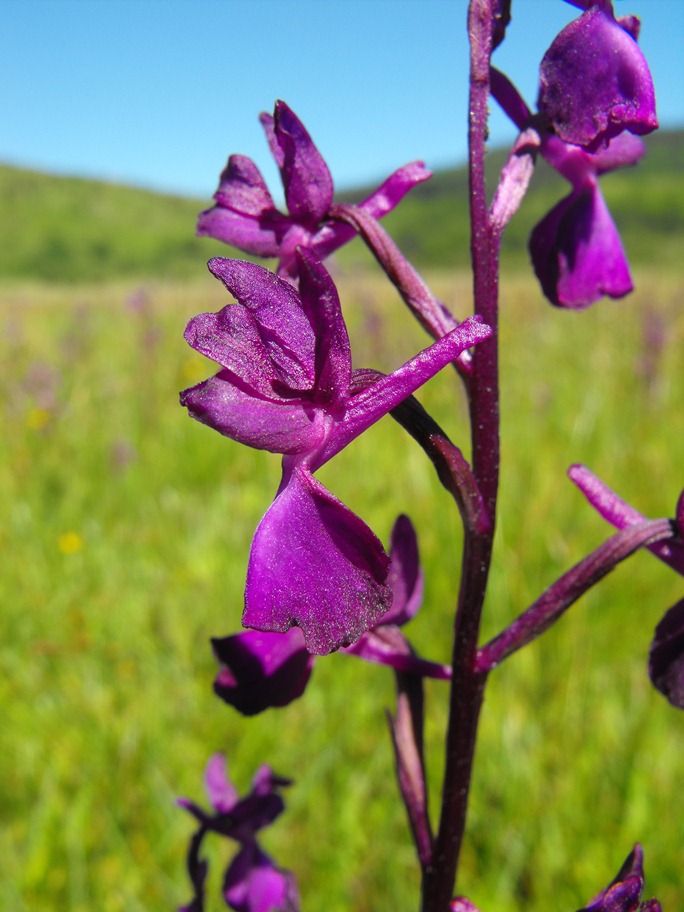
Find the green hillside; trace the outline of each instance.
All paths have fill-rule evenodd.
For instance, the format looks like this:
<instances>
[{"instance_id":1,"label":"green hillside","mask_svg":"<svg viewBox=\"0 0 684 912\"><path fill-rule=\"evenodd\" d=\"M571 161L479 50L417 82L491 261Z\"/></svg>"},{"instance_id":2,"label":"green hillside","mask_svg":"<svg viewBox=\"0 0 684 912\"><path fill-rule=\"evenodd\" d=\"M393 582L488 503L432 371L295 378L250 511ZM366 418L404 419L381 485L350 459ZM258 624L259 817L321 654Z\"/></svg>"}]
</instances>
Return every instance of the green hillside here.
<instances>
[{"instance_id":1,"label":"green hillside","mask_svg":"<svg viewBox=\"0 0 684 912\"><path fill-rule=\"evenodd\" d=\"M214 241L193 237L197 213L209 203L98 181L60 177L0 165L0 278L31 278L40 280L73 282L123 278L180 278L196 276L203 261L215 254L227 254L228 248ZM679 262L684 236L684 181L680 164L684 157L684 131L658 133L647 139L649 153L638 167L607 175L601 183L633 263L655 263L665 267ZM415 189L384 222L403 250L420 267L443 265L464 266L468 259L467 178L464 167L436 173L431 180ZM507 232L504 250L508 266L524 266L527 260L526 243L531 227L568 190L565 182L540 161L527 200ZM362 257L358 242L341 253L343 263L350 265ZM502 152L492 152L489 161L492 183L506 156ZM363 191L341 195L348 200L361 199Z\"/></svg>"}]
</instances>

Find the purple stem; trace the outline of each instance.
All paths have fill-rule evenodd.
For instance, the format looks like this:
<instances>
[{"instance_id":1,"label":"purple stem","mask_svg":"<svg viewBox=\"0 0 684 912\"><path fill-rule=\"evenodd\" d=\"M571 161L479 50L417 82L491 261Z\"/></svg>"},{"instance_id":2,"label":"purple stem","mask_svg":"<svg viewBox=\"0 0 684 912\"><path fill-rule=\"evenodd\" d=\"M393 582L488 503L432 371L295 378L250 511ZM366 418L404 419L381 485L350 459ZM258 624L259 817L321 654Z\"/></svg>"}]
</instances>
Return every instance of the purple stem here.
<instances>
[{"instance_id":1,"label":"purple stem","mask_svg":"<svg viewBox=\"0 0 684 912\"><path fill-rule=\"evenodd\" d=\"M668 519L642 521L623 528L562 576L550 587L504 631L478 651L477 670L486 675L508 656L534 640L558 620L565 611L582 595L595 585L620 563L639 549L673 538L676 534L674 523Z\"/></svg>"},{"instance_id":2,"label":"purple stem","mask_svg":"<svg viewBox=\"0 0 684 912\"><path fill-rule=\"evenodd\" d=\"M485 528L466 527L460 591L456 615L449 716L446 741L445 769L440 822L431 866L426 869L423 881L422 912L447 912L452 895L464 830L479 716L487 677L476 669L477 645L481 616L491 559L499 474L499 410L497 330L498 320L498 271L499 235L492 230L487 210L484 164L494 0L471 0L468 15L470 45L469 158L471 239L475 308L494 331L492 337L475 348L469 386L473 471L487 517Z\"/></svg>"}]
</instances>

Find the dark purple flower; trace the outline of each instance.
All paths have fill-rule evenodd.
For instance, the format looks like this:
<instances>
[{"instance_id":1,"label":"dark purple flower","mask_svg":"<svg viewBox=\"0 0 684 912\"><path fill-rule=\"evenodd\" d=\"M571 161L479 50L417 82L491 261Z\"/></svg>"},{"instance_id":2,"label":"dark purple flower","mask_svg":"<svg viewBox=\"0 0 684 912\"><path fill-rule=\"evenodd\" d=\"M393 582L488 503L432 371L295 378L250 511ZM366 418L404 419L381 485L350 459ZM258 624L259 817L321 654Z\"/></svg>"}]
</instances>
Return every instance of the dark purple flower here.
<instances>
[{"instance_id":1,"label":"dark purple flower","mask_svg":"<svg viewBox=\"0 0 684 912\"><path fill-rule=\"evenodd\" d=\"M220 179L219 187L214 197L216 205L200 214L197 230L199 236L210 236L253 255L279 258L278 273L297 276L296 248L301 245L311 248L321 260L354 237L355 232L349 225L327 219L333 200L333 182L327 166L300 120L284 102L277 101L273 116L263 113L260 118L272 153L280 170L288 213L284 214L277 210L261 174L251 159L241 155L232 155ZM393 209L412 187L431 177L422 162L414 162L399 169L358 206L374 218L381 218Z\"/></svg>"},{"instance_id":2,"label":"dark purple flower","mask_svg":"<svg viewBox=\"0 0 684 912\"><path fill-rule=\"evenodd\" d=\"M251 630L212 640L213 650L220 667L214 682L214 691L220 698L246 716L255 715L268 708L285 706L302 695L313 670L314 658L306 648L301 630L296 626L284 633L255 631Z\"/></svg>"},{"instance_id":3,"label":"dark purple flower","mask_svg":"<svg viewBox=\"0 0 684 912\"><path fill-rule=\"evenodd\" d=\"M191 840L188 856L188 870L194 890L193 900L179 912L204 912L204 886L208 870L207 862L198 855L203 839L209 831L234 840L241 846L226 871L224 881L224 898L228 907L238 912L297 912L299 905L297 890L293 875L276 867L259 846L256 837L257 832L271 823L285 808L278 790L288 785L291 781L274 775L269 767L263 765L254 776L250 793L241 800L225 773L226 759L220 753L210 757L205 774L205 784L212 811L207 812L189 799L178 799L178 805L187 809L201 824Z\"/></svg>"},{"instance_id":4,"label":"dark purple flower","mask_svg":"<svg viewBox=\"0 0 684 912\"><path fill-rule=\"evenodd\" d=\"M313 657L306 648L301 630L295 627L283 634L247 631L211 641L220 666L214 685L217 695L245 715L253 715L268 708L287 705L303 693L313 668ZM419 562L416 532L407 516L399 516L393 529L389 554L391 563L388 581L392 594L392 605L375 627L364 633L356 643L340 652L357 656L371 662L387 665L397 670L429 677L447 679L451 673L450 667L421 659L415 655L399 628L414 616L421 604L423 579Z\"/></svg>"},{"instance_id":5,"label":"dark purple flower","mask_svg":"<svg viewBox=\"0 0 684 912\"><path fill-rule=\"evenodd\" d=\"M540 69L539 110L546 116L561 140L594 151L625 130L638 134L646 134L657 128L654 88L648 65L633 35L635 24L631 18L621 23L615 19L610 0L595 0L581 16L563 29L545 54Z\"/></svg>"},{"instance_id":6,"label":"dark purple flower","mask_svg":"<svg viewBox=\"0 0 684 912\"><path fill-rule=\"evenodd\" d=\"M248 566L243 624L254 629L284 633L294 625L302 629L308 651L322 655L353 642L377 623L391 605L392 592L388 584L389 558L374 533L314 477L314 472L460 354L492 333L478 318L471 318L393 373L359 392L353 392L350 347L337 293L330 276L309 250L298 250L299 292L288 282L255 264L216 258L209 267L239 301L216 314L202 314L189 322L185 336L191 346L222 366L218 375L180 394L191 416L241 443L283 454L283 476L277 495L255 533Z\"/></svg>"},{"instance_id":7,"label":"dark purple flower","mask_svg":"<svg viewBox=\"0 0 684 912\"><path fill-rule=\"evenodd\" d=\"M649 654L649 675L654 686L675 708L684 709L684 598L669 609L656 627Z\"/></svg>"},{"instance_id":8,"label":"dark purple flower","mask_svg":"<svg viewBox=\"0 0 684 912\"><path fill-rule=\"evenodd\" d=\"M655 688L666 697L673 706L684 709L684 600L681 600L668 610L656 627L649 654L649 675ZM619 529L642 522L645 517L619 497L583 465L574 465L568 471L569 476L604 519ZM648 549L678 573L684 576L684 491L679 499L674 522L678 531L677 539L650 545Z\"/></svg>"},{"instance_id":9,"label":"dark purple flower","mask_svg":"<svg viewBox=\"0 0 684 912\"><path fill-rule=\"evenodd\" d=\"M644 886L643 859L643 849L637 844L627 858L613 881L602 891L590 901L590 903L579 912L662 912L660 905L657 900L650 900L646 902L640 902Z\"/></svg>"}]
</instances>

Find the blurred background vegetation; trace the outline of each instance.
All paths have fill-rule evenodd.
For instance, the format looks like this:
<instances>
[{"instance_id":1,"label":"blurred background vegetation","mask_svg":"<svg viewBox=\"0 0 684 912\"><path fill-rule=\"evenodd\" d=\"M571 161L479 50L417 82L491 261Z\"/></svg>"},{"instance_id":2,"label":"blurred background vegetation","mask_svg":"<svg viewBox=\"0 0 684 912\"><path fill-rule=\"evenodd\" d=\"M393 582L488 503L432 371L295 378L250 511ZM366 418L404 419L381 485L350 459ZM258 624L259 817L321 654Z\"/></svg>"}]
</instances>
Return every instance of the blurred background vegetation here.
<instances>
[{"instance_id":1,"label":"blurred background vegetation","mask_svg":"<svg viewBox=\"0 0 684 912\"><path fill-rule=\"evenodd\" d=\"M227 296L202 263L225 248L191 236L199 204L133 189L0 169L0 313L1 391L0 536L5 557L0 582L4 627L0 655L0 906L13 912L168 912L190 897L183 861L194 821L173 803L178 794L203 802L202 771L211 752L226 752L231 776L243 792L262 761L294 779L285 814L264 835L266 848L299 878L304 909L331 912L410 912L417 907L417 870L394 780L383 711L393 703L390 671L342 655L319 660L305 698L285 709L246 721L211 695L215 666L207 640L238 630L250 536L279 484L279 458L248 450L187 419L176 392L213 372L181 339L188 317L224 306ZM648 554L638 554L574 607L553 630L493 673L485 705L460 886L484 912L572 912L608 883L637 839L645 845L648 888L670 912L682 908L681 782L684 775L684 718L651 689L645 669L650 636L665 609L683 596L682 580ZM637 290L625 301L599 303L583 314L556 311L545 303L525 261L524 239L531 226L565 190L541 173L507 240L502 297L503 472L500 523L484 635L491 636L610 532L564 476L571 462L584 462L648 516L671 515L682 484L684 391L681 245L684 228L680 133L649 139L650 154L637 171L608 175L603 185L633 263ZM421 654L446 662L460 556L458 518L421 451L387 417L321 471L321 479L386 541L396 514L407 511L417 527L426 575L425 606L407 631ZM458 316L470 311L463 172L452 172L416 190L386 223ZM333 264L350 328L355 364L390 370L428 342L356 242ZM445 370L419 396L455 440L467 449L466 411L456 378ZM438 793L446 692L441 684L428 683L427 741L433 803ZM229 847L213 845L209 910L219 910L220 869Z\"/></svg>"},{"instance_id":2,"label":"blurred background vegetation","mask_svg":"<svg viewBox=\"0 0 684 912\"><path fill-rule=\"evenodd\" d=\"M213 255L226 255L226 247L210 240L193 237L197 213L212 202L173 197L104 182L48 175L0 165L0 279L25 277L64 282L119 280L127 278L188 279L197 276L197 263ZM641 266L656 260L661 265L678 265L684 245L684 190L680 168L684 155L684 131L668 131L646 137L647 155L637 166L602 176L601 185L632 262ZM467 170L463 167L438 173L414 190L383 222L406 255L421 269L449 264L455 268L468 268ZM533 225L569 190L569 185L540 159L525 206L506 232L503 266L521 271L527 268L526 242ZM341 262L356 265L364 255L360 241L339 253ZM492 151L488 164L494 180L505 160L505 152ZM358 203L373 187L340 194L339 199Z\"/></svg>"}]
</instances>

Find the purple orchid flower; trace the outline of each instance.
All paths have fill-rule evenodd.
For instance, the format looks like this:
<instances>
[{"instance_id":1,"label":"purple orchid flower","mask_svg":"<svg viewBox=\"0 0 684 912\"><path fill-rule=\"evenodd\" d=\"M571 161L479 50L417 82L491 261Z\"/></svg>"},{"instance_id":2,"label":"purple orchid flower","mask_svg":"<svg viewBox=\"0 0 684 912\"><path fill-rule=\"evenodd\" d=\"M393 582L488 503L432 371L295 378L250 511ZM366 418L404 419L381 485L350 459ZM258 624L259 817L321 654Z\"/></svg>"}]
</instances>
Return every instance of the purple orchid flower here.
<instances>
[{"instance_id":1,"label":"purple orchid flower","mask_svg":"<svg viewBox=\"0 0 684 912\"><path fill-rule=\"evenodd\" d=\"M652 80L645 60L637 44L638 22L634 16L615 19L610 0L568 0L586 10L557 36L543 59L540 70L539 117L535 118L511 82L497 70L491 70L491 90L496 99L521 132L533 125L540 132L539 149L546 160L572 184L572 191L533 228L529 245L533 266L546 297L556 306L582 310L605 295L619 299L634 289L629 267L621 241L597 183L600 174L637 163L644 154L643 143L630 133L647 134L658 127Z\"/></svg>"},{"instance_id":2,"label":"purple orchid flower","mask_svg":"<svg viewBox=\"0 0 684 912\"><path fill-rule=\"evenodd\" d=\"M639 21L632 17L616 20L610 0L594 0L580 17L564 28L553 42L543 58L540 69L539 111L546 117L561 140L595 151L625 130L641 135L653 131L658 125L655 109L655 96L652 78L646 61L635 40Z\"/></svg>"},{"instance_id":3,"label":"purple orchid flower","mask_svg":"<svg viewBox=\"0 0 684 912\"><path fill-rule=\"evenodd\" d=\"M645 153L644 145L638 137L623 133L609 141L606 147L593 153L563 141L552 133L542 131L539 136L539 150L548 163L572 184L572 192L557 204L534 228L530 237L529 248L534 269L545 295L553 305L574 309L584 309L605 295L615 298L623 297L633 289L629 266L619 235L602 196L598 180L599 176L610 171L636 164ZM535 123L535 118L515 87L501 72L491 68L491 92L505 112L522 132Z\"/></svg>"},{"instance_id":4,"label":"purple orchid flower","mask_svg":"<svg viewBox=\"0 0 684 912\"><path fill-rule=\"evenodd\" d=\"M313 473L466 349L492 335L478 317L470 318L390 375L355 393L348 336L335 286L326 270L309 250L298 249L299 289L254 263L216 258L208 266L239 301L216 314L202 314L189 322L185 336L191 346L221 365L222 370L214 377L180 394L192 417L249 446L283 454L283 477L275 499L259 525L252 544L247 573L243 624L249 628L283 633L299 625L310 653L325 654L352 643L377 624L390 607L393 593L387 581L390 560L374 533L314 477Z\"/></svg>"},{"instance_id":5,"label":"purple orchid flower","mask_svg":"<svg viewBox=\"0 0 684 912\"><path fill-rule=\"evenodd\" d=\"M312 249L321 260L354 237L356 232L349 225L327 218L333 199L333 183L328 167L299 119L283 101L277 101L273 116L263 113L260 118L273 156L280 170L288 213L284 214L277 210L263 178L252 160L242 155L231 155L220 179L219 187L214 197L216 205L200 214L197 229L198 236L211 236L254 256L279 258L278 274L295 277L297 273L296 247L301 245ZM377 220L391 211L413 186L432 176L421 162L413 162L399 169L358 206Z\"/></svg>"},{"instance_id":6,"label":"purple orchid flower","mask_svg":"<svg viewBox=\"0 0 684 912\"><path fill-rule=\"evenodd\" d=\"M235 840L241 847L225 872L223 884L223 896L228 907L236 912L299 912L298 892L293 875L276 867L271 859L259 846L256 837L258 831L273 822L285 808L279 790L292 782L275 775L268 766L262 766L255 775L250 793L241 799L226 774L226 760L220 753L210 757L205 774L205 786L213 811L209 813L188 799L178 799L177 804L189 811L199 822L200 826L192 838L188 854L188 870L194 890L194 896L190 903L182 907L178 912L204 912L205 883L208 872L207 862L198 855L204 838L210 832Z\"/></svg>"},{"instance_id":7,"label":"purple orchid flower","mask_svg":"<svg viewBox=\"0 0 684 912\"><path fill-rule=\"evenodd\" d=\"M654 686L675 707L684 709L684 598L669 609L656 627L649 653L649 675ZM568 475L603 518L619 529L642 522L646 518L622 499L584 466L576 464L569 469ZM678 501L674 523L679 531L677 539L651 545L648 549L678 573L684 576L684 491Z\"/></svg>"},{"instance_id":8,"label":"purple orchid flower","mask_svg":"<svg viewBox=\"0 0 684 912\"><path fill-rule=\"evenodd\" d=\"M283 634L247 631L211 641L220 667L213 686L216 694L245 715L254 715L268 708L287 705L303 693L313 669L314 658L306 648L301 630L295 627ZM392 592L392 606L381 618L377 626L364 633L356 643L339 651L411 674L442 679L449 679L452 671L448 666L426 661L415 655L410 645L399 629L415 615L422 601L423 575L420 567L416 534L408 517L402 515L397 519L392 532L389 556L391 562L388 583Z\"/></svg>"},{"instance_id":9,"label":"purple orchid flower","mask_svg":"<svg viewBox=\"0 0 684 912\"><path fill-rule=\"evenodd\" d=\"M602 891L590 901L590 903L579 912L662 912L660 903L654 899L641 903L644 885L643 860L643 851L641 846L637 844L627 858L613 881Z\"/></svg>"}]
</instances>

